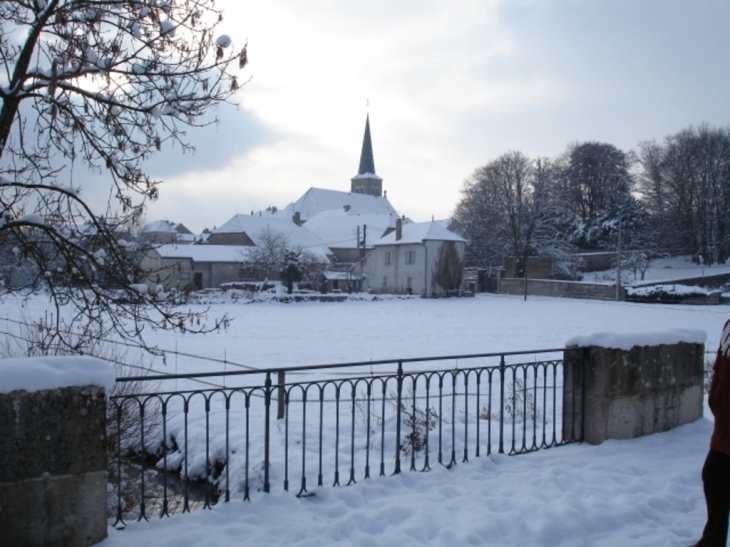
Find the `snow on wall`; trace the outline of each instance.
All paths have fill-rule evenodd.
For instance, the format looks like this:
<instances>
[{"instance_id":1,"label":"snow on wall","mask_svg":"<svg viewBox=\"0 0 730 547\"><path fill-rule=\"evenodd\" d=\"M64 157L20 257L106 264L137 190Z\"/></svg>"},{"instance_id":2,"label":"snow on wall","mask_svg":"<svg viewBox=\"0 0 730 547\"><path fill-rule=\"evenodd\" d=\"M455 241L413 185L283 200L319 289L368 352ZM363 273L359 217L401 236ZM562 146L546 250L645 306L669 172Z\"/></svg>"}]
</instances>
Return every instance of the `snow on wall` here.
<instances>
[{"instance_id":1,"label":"snow on wall","mask_svg":"<svg viewBox=\"0 0 730 547\"><path fill-rule=\"evenodd\" d=\"M68 387L93 385L102 387L109 393L115 382L115 373L113 367L108 363L96 358L85 356L59 356L53 357L10 358L0 359L0 393L8 393L18 390L24 390L30 392Z\"/></svg>"},{"instance_id":2,"label":"snow on wall","mask_svg":"<svg viewBox=\"0 0 730 547\"><path fill-rule=\"evenodd\" d=\"M647 346L670 345L680 343L696 343L705 344L707 337L705 330L691 329L671 329L673 330L626 333L599 332L587 335L578 335L568 340L565 346L578 346L582 347L593 346L624 350L628 351L635 346Z\"/></svg>"}]
</instances>

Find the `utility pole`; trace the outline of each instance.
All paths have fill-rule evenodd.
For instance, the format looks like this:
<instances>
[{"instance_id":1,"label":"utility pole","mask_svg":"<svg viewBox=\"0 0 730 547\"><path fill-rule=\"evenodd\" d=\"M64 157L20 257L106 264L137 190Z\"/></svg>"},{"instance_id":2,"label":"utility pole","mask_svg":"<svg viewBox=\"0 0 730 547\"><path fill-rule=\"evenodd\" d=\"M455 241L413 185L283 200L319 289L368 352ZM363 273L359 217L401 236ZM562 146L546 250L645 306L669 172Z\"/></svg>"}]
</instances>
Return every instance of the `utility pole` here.
<instances>
[{"instance_id":1,"label":"utility pole","mask_svg":"<svg viewBox=\"0 0 730 547\"><path fill-rule=\"evenodd\" d=\"M528 256L525 256L524 265L523 263L524 283L524 299L522 300L526 301L527 299L528 287L528 266L527 266L529 258Z\"/></svg>"},{"instance_id":2,"label":"utility pole","mask_svg":"<svg viewBox=\"0 0 730 547\"><path fill-rule=\"evenodd\" d=\"M367 226L365 223L363 226L362 256L363 257L360 261L360 272L361 284L364 279L364 262L367 251L366 248L367 230Z\"/></svg>"},{"instance_id":3,"label":"utility pole","mask_svg":"<svg viewBox=\"0 0 730 547\"><path fill-rule=\"evenodd\" d=\"M619 218L618 231L617 253L616 264L616 292L615 299L617 302L620 301L621 273L621 254L622 232L622 223Z\"/></svg>"}]
</instances>

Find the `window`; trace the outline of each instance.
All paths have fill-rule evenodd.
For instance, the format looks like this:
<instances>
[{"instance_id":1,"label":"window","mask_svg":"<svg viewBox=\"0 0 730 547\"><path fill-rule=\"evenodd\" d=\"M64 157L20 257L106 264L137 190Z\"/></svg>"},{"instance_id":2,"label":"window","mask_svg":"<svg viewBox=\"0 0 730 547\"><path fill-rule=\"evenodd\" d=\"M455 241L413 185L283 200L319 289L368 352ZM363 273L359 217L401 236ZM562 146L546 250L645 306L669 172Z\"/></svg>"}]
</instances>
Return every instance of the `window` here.
<instances>
[{"instance_id":1,"label":"window","mask_svg":"<svg viewBox=\"0 0 730 547\"><path fill-rule=\"evenodd\" d=\"M364 186L357 186L354 188L354 192L360 194L361 194L365 193L365 189Z\"/></svg>"},{"instance_id":2,"label":"window","mask_svg":"<svg viewBox=\"0 0 730 547\"><path fill-rule=\"evenodd\" d=\"M238 268L238 280L251 280L258 279L259 275L257 268L249 265L244 265Z\"/></svg>"},{"instance_id":3,"label":"window","mask_svg":"<svg viewBox=\"0 0 730 547\"><path fill-rule=\"evenodd\" d=\"M377 186L373 186L370 190L371 195L375 196L379 196L380 194L379 189Z\"/></svg>"},{"instance_id":4,"label":"window","mask_svg":"<svg viewBox=\"0 0 730 547\"><path fill-rule=\"evenodd\" d=\"M406 284L406 288L410 290L412 290L413 286L412 277L407 277Z\"/></svg>"},{"instance_id":5,"label":"window","mask_svg":"<svg viewBox=\"0 0 730 547\"><path fill-rule=\"evenodd\" d=\"M416 260L416 251L414 250L410 250L406 252L405 257L405 263L408 264L415 264Z\"/></svg>"},{"instance_id":6,"label":"window","mask_svg":"<svg viewBox=\"0 0 730 547\"><path fill-rule=\"evenodd\" d=\"M387 285L387 276L384 276L383 279L382 285L384 289Z\"/></svg>"},{"instance_id":7,"label":"window","mask_svg":"<svg viewBox=\"0 0 730 547\"><path fill-rule=\"evenodd\" d=\"M393 263L393 252L391 251L386 251L385 254L385 264L387 264L388 265Z\"/></svg>"}]
</instances>

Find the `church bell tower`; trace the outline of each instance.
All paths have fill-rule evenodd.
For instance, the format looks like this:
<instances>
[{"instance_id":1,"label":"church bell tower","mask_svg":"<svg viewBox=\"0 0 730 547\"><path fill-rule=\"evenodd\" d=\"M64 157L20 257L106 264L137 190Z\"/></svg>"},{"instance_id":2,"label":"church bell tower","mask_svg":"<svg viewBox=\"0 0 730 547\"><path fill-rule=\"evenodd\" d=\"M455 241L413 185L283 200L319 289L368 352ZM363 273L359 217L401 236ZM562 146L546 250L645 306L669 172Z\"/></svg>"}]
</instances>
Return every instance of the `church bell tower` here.
<instances>
[{"instance_id":1,"label":"church bell tower","mask_svg":"<svg viewBox=\"0 0 730 547\"><path fill-rule=\"evenodd\" d=\"M351 192L371 195L379 197L383 195L382 184L382 179L376 174L375 170L373 152L368 114L366 121L365 131L363 141L358 172L351 180Z\"/></svg>"}]
</instances>

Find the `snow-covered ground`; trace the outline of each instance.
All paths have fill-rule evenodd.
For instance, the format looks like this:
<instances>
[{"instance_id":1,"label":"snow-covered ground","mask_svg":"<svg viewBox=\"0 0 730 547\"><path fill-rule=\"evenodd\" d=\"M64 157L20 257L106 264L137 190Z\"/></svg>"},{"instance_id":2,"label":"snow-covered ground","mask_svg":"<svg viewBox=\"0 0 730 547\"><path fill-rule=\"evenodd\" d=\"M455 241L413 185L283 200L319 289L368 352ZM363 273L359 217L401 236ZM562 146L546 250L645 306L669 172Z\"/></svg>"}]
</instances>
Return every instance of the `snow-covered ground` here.
<instances>
[{"instance_id":1,"label":"snow-covered ground","mask_svg":"<svg viewBox=\"0 0 730 547\"><path fill-rule=\"evenodd\" d=\"M360 480L352 486L318 488L314 497L300 499L279 490L243 503L239 492L234 492L234 502L191 514L130 524L124 531L110 529L110 538L101 543L102 547L140 544L185 546L208 545L468 545L690 545L700 532L704 521L704 505L699 474L711 430L709 419L673 431L633 441L610 441L598 447L571 445L515 457L483 456L449 470L437 466L429 473L404 472L401 476ZM530 297L479 295L475 298L427 300L421 299L289 304L270 303L244 304L218 300L209 311L210 319L227 314L232 320L227 330L204 336L180 336L164 332L149 333L149 339L162 347L262 368L292 365L453 354L560 348L572 337L599 332L637 333L670 329L699 329L707 332L707 348L714 351L730 306L655 305ZM220 370L223 366L192 358L170 356L166 365L155 363L155 369L167 372ZM43 312L43 299L35 298L27 302L5 301L1 314L7 318L39 318Z\"/></svg>"},{"instance_id":2,"label":"snow-covered ground","mask_svg":"<svg viewBox=\"0 0 730 547\"><path fill-rule=\"evenodd\" d=\"M705 518L700 472L712 427L709 420L705 419L672 431L629 441L608 441L599 446L570 445L526 455L481 457L448 470L439 466L429 473L404 472L399 476L368 479L351 486L319 488L314 497L298 498L289 493L274 493L254 502L235 501L190 514L129 524L125 530L109 529L110 537L97 545L104 547L143 545L179 547L259 545L284 546L446 546L633 546L688 546L699 537Z\"/></svg>"},{"instance_id":3,"label":"snow-covered ground","mask_svg":"<svg viewBox=\"0 0 730 547\"><path fill-rule=\"evenodd\" d=\"M720 264L705 266L694 263L689 256L679 256L652 260L642 281L640 272L626 270L622 271L622 283L660 282L664 281L671 282L691 278L725 274L730 274L730 265ZM600 283L614 283L616 278L614 269L600 272L590 272L583 275L582 281Z\"/></svg>"}]
</instances>

